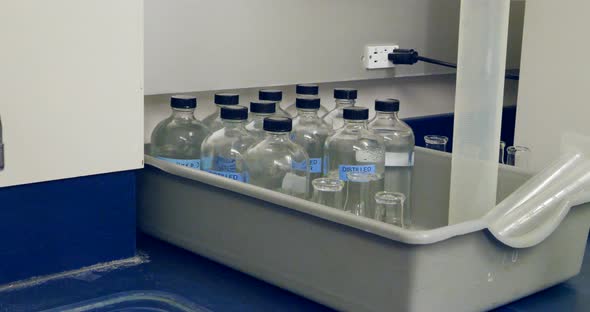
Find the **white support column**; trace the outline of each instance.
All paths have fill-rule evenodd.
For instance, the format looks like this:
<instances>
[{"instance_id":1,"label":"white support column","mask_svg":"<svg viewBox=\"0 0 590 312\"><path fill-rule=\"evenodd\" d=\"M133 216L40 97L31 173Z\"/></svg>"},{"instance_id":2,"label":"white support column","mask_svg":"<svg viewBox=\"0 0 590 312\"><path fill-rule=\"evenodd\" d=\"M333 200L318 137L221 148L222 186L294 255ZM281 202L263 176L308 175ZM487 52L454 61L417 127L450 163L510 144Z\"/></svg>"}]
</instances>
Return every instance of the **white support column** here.
<instances>
[{"instance_id":1,"label":"white support column","mask_svg":"<svg viewBox=\"0 0 590 312\"><path fill-rule=\"evenodd\" d=\"M461 0L461 6L455 110L454 133L449 212L449 223L453 224L481 217L496 204L497 175L501 120L509 18L510 0Z\"/></svg>"}]
</instances>

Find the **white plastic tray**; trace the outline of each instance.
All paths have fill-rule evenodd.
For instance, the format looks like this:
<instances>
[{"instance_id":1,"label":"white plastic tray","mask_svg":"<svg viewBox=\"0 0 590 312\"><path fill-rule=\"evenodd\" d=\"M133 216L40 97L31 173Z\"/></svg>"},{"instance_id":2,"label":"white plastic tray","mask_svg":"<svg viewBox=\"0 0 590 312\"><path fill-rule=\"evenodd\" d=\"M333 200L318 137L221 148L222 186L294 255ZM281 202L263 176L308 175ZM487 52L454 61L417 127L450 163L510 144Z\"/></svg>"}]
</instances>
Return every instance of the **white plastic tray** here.
<instances>
[{"instance_id":1,"label":"white plastic tray","mask_svg":"<svg viewBox=\"0 0 590 312\"><path fill-rule=\"evenodd\" d=\"M177 166L146 155L146 167L138 176L139 226L144 232L336 309L351 311L480 311L499 306L566 280L580 272L590 221L590 210L580 206L573 208L559 226L547 239L530 248L514 249L496 240L479 220L447 226L450 166L451 160L449 154L417 148L413 186L415 223L428 229L417 231L406 230L285 195L202 172ZM498 186L498 200L503 199L529 178L528 173L501 165Z\"/></svg>"}]
</instances>

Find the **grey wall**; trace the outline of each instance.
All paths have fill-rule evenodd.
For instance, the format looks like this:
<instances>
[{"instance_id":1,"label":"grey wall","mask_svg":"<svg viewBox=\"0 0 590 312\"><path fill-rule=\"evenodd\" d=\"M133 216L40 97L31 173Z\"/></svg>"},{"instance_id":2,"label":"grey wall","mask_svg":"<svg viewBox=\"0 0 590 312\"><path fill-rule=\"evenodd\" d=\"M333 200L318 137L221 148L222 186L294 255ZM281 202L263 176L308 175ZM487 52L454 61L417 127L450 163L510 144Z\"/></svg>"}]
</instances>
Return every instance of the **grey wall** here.
<instances>
[{"instance_id":1,"label":"grey wall","mask_svg":"<svg viewBox=\"0 0 590 312\"><path fill-rule=\"evenodd\" d=\"M398 67L394 70L364 70L361 60L365 44L394 43L407 48L416 48L424 55L451 61L456 60L460 0L228 0L145 0L145 94L157 94L284 85L306 82L352 81L377 78L411 76L450 72L443 68L422 64L409 67ZM508 60L508 68L518 67L524 2L513 2Z\"/></svg>"},{"instance_id":2,"label":"grey wall","mask_svg":"<svg viewBox=\"0 0 590 312\"><path fill-rule=\"evenodd\" d=\"M590 11L590 2L578 0L553 1L549 0L536 0L527 2L523 44L523 58L521 74L521 91L519 95L519 105L517 114L516 143L532 148L531 168L538 171L558 157L561 137L565 132L574 132L590 137L590 109L588 91L590 84L588 76L590 65L584 58L590 48L588 33L590 29L590 21L587 16ZM562 48L569 55L583 57L575 59L556 59L556 49Z\"/></svg>"}]
</instances>

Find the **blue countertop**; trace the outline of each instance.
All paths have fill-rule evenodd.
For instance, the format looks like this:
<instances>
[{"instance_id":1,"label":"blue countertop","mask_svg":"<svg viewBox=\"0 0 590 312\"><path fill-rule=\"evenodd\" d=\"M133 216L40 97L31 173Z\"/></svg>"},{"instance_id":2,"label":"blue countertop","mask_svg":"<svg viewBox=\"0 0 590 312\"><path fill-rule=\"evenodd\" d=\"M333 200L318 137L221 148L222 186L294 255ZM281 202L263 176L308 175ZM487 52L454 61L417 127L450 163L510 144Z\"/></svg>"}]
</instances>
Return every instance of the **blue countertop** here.
<instances>
[{"instance_id":1,"label":"blue countertop","mask_svg":"<svg viewBox=\"0 0 590 312\"><path fill-rule=\"evenodd\" d=\"M150 259L146 263L104 272L97 271L85 275L50 281L36 286L9 291L0 291L0 311L36 311L68 305L117 293L138 290L155 290L179 296L201 307L214 311L331 311L330 309L289 292L184 250L145 235L138 234L138 249ZM590 311L590 248L587 247L585 260L581 274L563 283L495 310L504 312L553 311Z\"/></svg>"}]
</instances>

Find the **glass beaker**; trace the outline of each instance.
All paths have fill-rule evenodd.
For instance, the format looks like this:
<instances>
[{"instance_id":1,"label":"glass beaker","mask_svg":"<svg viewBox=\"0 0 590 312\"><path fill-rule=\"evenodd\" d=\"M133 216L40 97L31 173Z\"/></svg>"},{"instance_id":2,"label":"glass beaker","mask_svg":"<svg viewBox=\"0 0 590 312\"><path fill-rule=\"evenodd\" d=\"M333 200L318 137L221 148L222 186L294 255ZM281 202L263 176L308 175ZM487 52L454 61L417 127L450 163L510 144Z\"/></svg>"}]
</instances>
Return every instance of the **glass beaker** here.
<instances>
[{"instance_id":1,"label":"glass beaker","mask_svg":"<svg viewBox=\"0 0 590 312\"><path fill-rule=\"evenodd\" d=\"M375 207L373 199L376 193L384 190L384 180L382 175L360 172L348 172L347 177L348 181L346 182L347 186L346 197L344 206L344 210L352 213L358 216L373 218L374 216Z\"/></svg>"},{"instance_id":2,"label":"glass beaker","mask_svg":"<svg viewBox=\"0 0 590 312\"><path fill-rule=\"evenodd\" d=\"M344 209L343 198L343 194L344 182L338 179L334 178L317 178L312 181L313 189L313 194L312 201L316 203L335 208L340 209Z\"/></svg>"},{"instance_id":3,"label":"glass beaker","mask_svg":"<svg viewBox=\"0 0 590 312\"><path fill-rule=\"evenodd\" d=\"M506 143L504 141L500 141L499 150L499 163L503 164L505 163L504 158Z\"/></svg>"},{"instance_id":4,"label":"glass beaker","mask_svg":"<svg viewBox=\"0 0 590 312\"><path fill-rule=\"evenodd\" d=\"M531 152L529 148L524 146L511 146L506 149L507 154L506 159L506 164L509 165L514 166L525 169L529 169L529 167Z\"/></svg>"},{"instance_id":5,"label":"glass beaker","mask_svg":"<svg viewBox=\"0 0 590 312\"><path fill-rule=\"evenodd\" d=\"M448 137L444 136L434 135L426 135L425 137L424 135L425 147L427 148L444 152L446 152L446 146L448 141Z\"/></svg>"},{"instance_id":6,"label":"glass beaker","mask_svg":"<svg viewBox=\"0 0 590 312\"><path fill-rule=\"evenodd\" d=\"M380 221L394 225L402 227L406 226L405 222L404 209L405 195L401 193L384 191L382 192L378 192L374 197L376 205L374 219Z\"/></svg>"}]
</instances>

